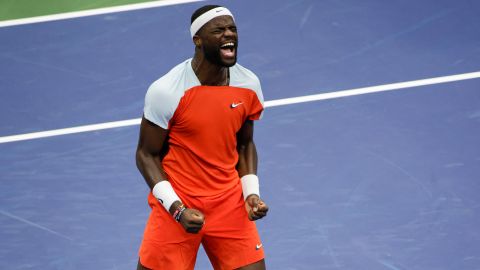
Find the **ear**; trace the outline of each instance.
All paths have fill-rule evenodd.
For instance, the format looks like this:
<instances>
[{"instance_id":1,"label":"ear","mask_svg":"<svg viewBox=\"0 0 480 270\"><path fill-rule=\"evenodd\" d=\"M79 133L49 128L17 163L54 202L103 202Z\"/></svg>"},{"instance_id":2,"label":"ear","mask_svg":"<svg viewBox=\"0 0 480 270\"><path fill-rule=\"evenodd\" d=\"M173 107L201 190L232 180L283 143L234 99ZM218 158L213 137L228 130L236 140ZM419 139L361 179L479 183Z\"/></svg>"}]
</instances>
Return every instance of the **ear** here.
<instances>
[{"instance_id":1,"label":"ear","mask_svg":"<svg viewBox=\"0 0 480 270\"><path fill-rule=\"evenodd\" d=\"M201 39L198 35L194 35L193 38L193 43L194 43L196 47L201 47L202 44Z\"/></svg>"}]
</instances>

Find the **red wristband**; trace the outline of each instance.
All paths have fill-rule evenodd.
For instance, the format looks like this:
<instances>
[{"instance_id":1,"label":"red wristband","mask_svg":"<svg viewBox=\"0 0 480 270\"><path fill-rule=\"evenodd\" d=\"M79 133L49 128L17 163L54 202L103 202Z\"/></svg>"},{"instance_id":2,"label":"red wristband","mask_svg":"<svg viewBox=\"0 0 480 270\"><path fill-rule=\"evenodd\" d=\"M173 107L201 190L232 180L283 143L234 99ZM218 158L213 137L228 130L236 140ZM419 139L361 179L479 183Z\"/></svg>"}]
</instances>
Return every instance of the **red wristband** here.
<instances>
[{"instance_id":1,"label":"red wristband","mask_svg":"<svg viewBox=\"0 0 480 270\"><path fill-rule=\"evenodd\" d=\"M180 220L180 218L183 213L186 209L186 208L182 203L175 211L173 215L173 217L178 223Z\"/></svg>"}]
</instances>

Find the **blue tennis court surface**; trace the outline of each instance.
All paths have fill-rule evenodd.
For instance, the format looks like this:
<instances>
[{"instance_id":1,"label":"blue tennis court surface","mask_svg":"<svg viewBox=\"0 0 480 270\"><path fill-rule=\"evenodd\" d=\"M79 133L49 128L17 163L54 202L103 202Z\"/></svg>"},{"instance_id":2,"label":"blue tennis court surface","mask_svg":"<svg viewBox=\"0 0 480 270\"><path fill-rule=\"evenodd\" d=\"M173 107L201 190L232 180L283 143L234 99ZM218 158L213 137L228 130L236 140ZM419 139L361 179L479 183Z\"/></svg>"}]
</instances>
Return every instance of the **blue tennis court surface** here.
<instances>
[{"instance_id":1,"label":"blue tennis court surface","mask_svg":"<svg viewBox=\"0 0 480 270\"><path fill-rule=\"evenodd\" d=\"M234 12L239 30L239 63L255 71L262 81L265 100L269 100L480 71L480 4L475 1L412 1L353 1L255 1L210 1L34 24L0 28L0 137L12 135L136 118L141 117L146 89L150 83L194 53L188 31L190 14L204 3L224 4ZM268 218L257 222L266 252L268 269L463 270L480 270L480 78L386 92L267 108L263 119L256 124L256 142L260 158L259 168L262 196L271 208ZM149 210L146 200L148 189L135 165L134 154L138 137L138 125L112 129L0 144L0 269L135 269L137 252ZM212 269L202 250L197 259L197 269Z\"/></svg>"}]
</instances>

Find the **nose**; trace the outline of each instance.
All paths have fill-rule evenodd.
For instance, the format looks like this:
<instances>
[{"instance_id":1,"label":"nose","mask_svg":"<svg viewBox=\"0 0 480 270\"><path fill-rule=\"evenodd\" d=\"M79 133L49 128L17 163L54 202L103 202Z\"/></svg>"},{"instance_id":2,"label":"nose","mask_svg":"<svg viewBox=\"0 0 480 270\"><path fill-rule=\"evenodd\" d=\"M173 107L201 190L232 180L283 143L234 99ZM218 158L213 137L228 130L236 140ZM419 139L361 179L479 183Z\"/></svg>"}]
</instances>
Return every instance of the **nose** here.
<instances>
[{"instance_id":1,"label":"nose","mask_svg":"<svg viewBox=\"0 0 480 270\"><path fill-rule=\"evenodd\" d=\"M236 35L236 32L231 29L227 28L224 32L224 36L231 37Z\"/></svg>"}]
</instances>

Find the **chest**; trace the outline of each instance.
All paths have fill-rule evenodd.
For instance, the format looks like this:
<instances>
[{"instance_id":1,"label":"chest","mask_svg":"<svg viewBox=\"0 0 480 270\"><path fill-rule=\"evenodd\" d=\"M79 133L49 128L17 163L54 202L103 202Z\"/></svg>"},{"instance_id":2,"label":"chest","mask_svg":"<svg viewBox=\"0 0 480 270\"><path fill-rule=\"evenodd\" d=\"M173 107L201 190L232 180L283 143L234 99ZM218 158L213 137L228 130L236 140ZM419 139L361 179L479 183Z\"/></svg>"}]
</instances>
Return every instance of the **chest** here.
<instances>
[{"instance_id":1,"label":"chest","mask_svg":"<svg viewBox=\"0 0 480 270\"><path fill-rule=\"evenodd\" d=\"M188 90L182 98L172 120L172 130L176 130L191 135L201 135L206 133L210 136L234 135L241 128L249 113L252 96L251 91L242 88L226 87L206 87L201 86Z\"/></svg>"}]
</instances>

